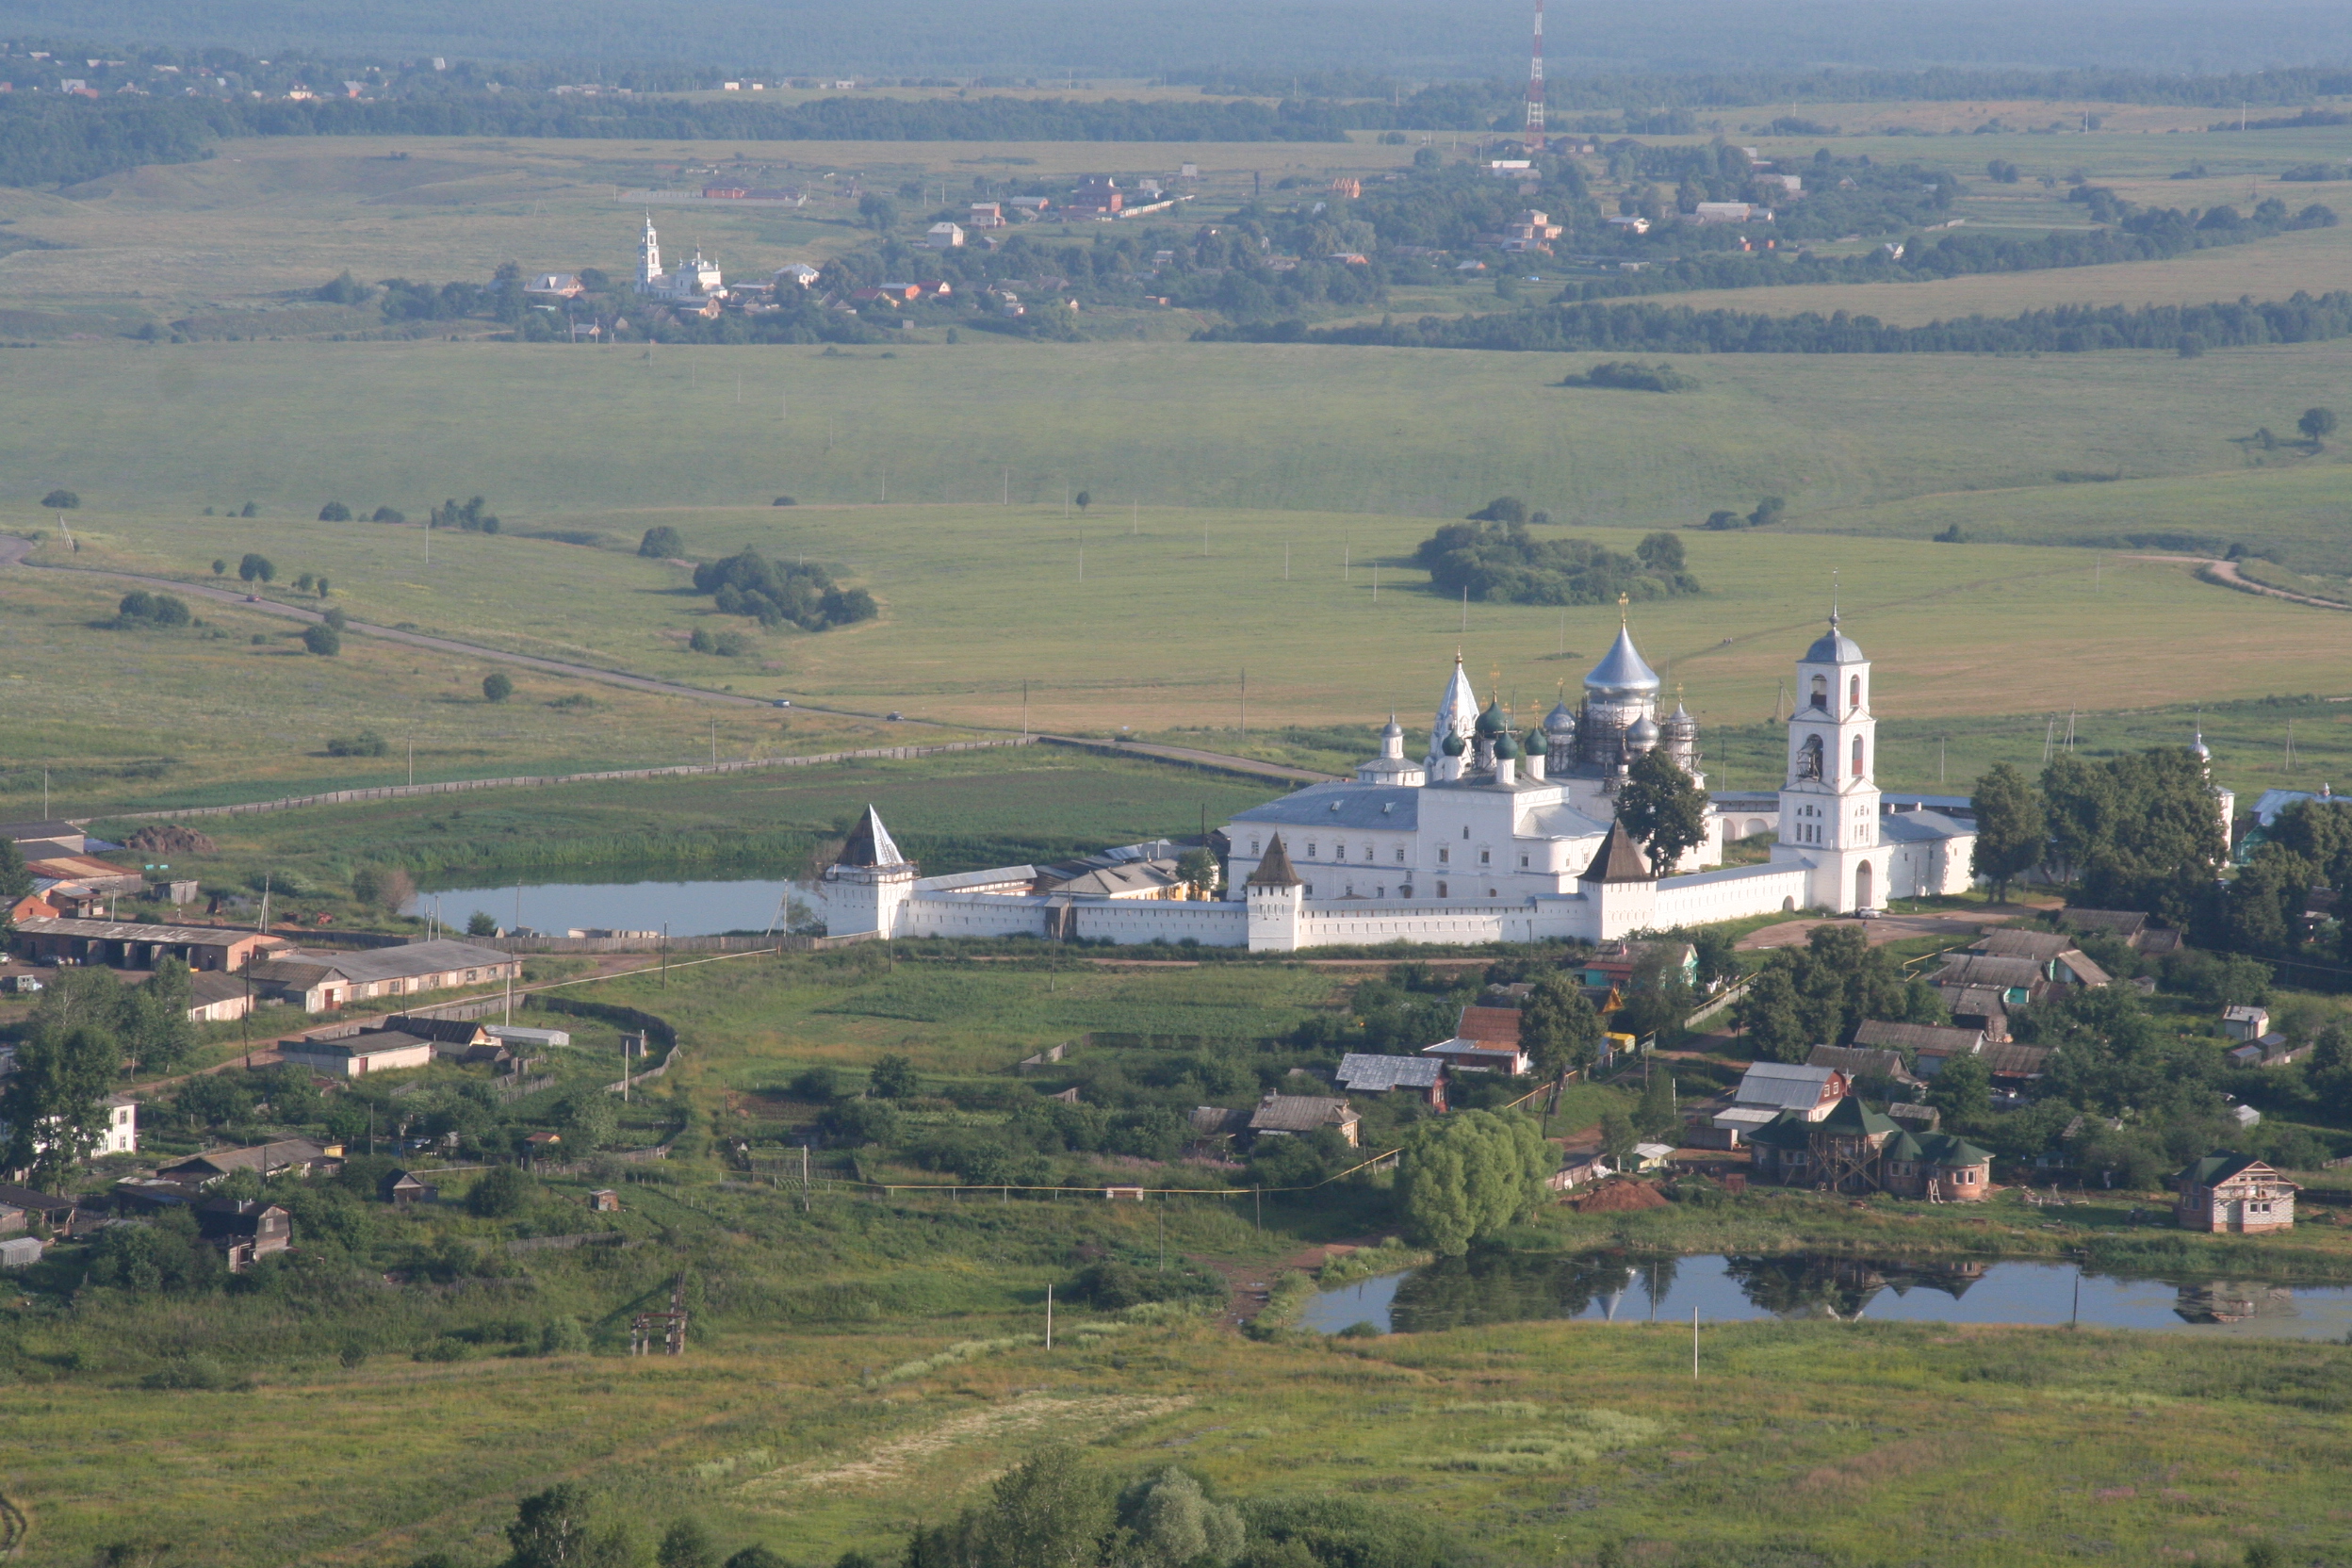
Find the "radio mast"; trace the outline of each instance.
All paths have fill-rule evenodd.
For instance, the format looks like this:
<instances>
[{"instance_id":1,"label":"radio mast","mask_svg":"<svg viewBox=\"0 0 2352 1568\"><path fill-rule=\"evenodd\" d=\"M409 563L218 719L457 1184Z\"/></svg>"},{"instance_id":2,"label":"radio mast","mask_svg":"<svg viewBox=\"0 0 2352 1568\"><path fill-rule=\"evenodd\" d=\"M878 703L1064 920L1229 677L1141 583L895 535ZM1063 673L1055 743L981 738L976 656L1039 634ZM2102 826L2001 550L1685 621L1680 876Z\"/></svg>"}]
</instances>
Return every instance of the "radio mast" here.
<instances>
[{"instance_id":1,"label":"radio mast","mask_svg":"<svg viewBox=\"0 0 2352 1568\"><path fill-rule=\"evenodd\" d=\"M1530 152L1541 152L1545 140L1544 89L1544 0L1534 0L1533 36L1530 73L1527 93L1526 119L1526 140Z\"/></svg>"}]
</instances>

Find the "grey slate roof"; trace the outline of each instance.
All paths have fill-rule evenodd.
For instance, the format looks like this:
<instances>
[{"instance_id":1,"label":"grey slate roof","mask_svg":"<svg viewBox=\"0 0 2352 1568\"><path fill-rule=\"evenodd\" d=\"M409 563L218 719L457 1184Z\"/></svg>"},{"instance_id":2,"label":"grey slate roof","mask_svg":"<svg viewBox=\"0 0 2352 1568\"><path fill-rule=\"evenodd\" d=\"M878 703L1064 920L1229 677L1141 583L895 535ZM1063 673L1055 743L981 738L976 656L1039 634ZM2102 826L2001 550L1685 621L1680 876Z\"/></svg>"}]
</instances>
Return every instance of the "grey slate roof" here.
<instances>
[{"instance_id":1,"label":"grey slate roof","mask_svg":"<svg viewBox=\"0 0 2352 1568\"><path fill-rule=\"evenodd\" d=\"M510 954L454 940L434 940L372 950L330 953L291 948L253 967L257 977L272 977L281 966L339 974L353 983L412 977L470 968L483 968L511 963Z\"/></svg>"},{"instance_id":2,"label":"grey slate roof","mask_svg":"<svg viewBox=\"0 0 2352 1568\"><path fill-rule=\"evenodd\" d=\"M1304 1133L1327 1126L1340 1126L1361 1119L1344 1098L1266 1094L1250 1116L1249 1127L1257 1132Z\"/></svg>"},{"instance_id":3,"label":"grey slate roof","mask_svg":"<svg viewBox=\"0 0 2352 1568\"><path fill-rule=\"evenodd\" d=\"M2022 957L2044 963L2074 949L2074 939L2066 933L2007 928L1995 928L1984 932L1977 947L1987 956Z\"/></svg>"},{"instance_id":4,"label":"grey slate roof","mask_svg":"<svg viewBox=\"0 0 2352 1568\"><path fill-rule=\"evenodd\" d=\"M1334 783L1314 785L1232 816L1232 823L1284 827L1322 827L1333 829L1386 829L1410 832L1417 827L1418 789L1407 786Z\"/></svg>"},{"instance_id":5,"label":"grey slate roof","mask_svg":"<svg viewBox=\"0 0 2352 1568\"><path fill-rule=\"evenodd\" d=\"M1878 1075L1907 1082L1915 1082L1898 1050L1819 1045L1812 1049L1805 1065L1830 1068L1854 1077Z\"/></svg>"},{"instance_id":6,"label":"grey slate roof","mask_svg":"<svg viewBox=\"0 0 2352 1568\"><path fill-rule=\"evenodd\" d=\"M1822 1092L1834 1071L1831 1068L1773 1063L1756 1063L1748 1068L1735 1092L1735 1102L1741 1107L1777 1107L1809 1112L1820 1103Z\"/></svg>"},{"instance_id":7,"label":"grey slate roof","mask_svg":"<svg viewBox=\"0 0 2352 1568\"><path fill-rule=\"evenodd\" d=\"M1884 812L1880 819L1881 837L1884 841L1907 842L1932 841L1970 835L1975 831L1975 827L1934 810Z\"/></svg>"},{"instance_id":8,"label":"grey slate roof","mask_svg":"<svg viewBox=\"0 0 2352 1568\"><path fill-rule=\"evenodd\" d=\"M1983 1047L1983 1030L1873 1020L1866 1021L1857 1027L1854 1040L1857 1046L1894 1049L1906 1048L1934 1054L1974 1053Z\"/></svg>"},{"instance_id":9,"label":"grey slate roof","mask_svg":"<svg viewBox=\"0 0 2352 1568\"><path fill-rule=\"evenodd\" d=\"M1383 1092L1399 1087L1429 1088L1441 1081L1445 1064L1441 1059L1348 1053L1344 1056L1335 1075L1339 1086L1353 1092Z\"/></svg>"}]
</instances>

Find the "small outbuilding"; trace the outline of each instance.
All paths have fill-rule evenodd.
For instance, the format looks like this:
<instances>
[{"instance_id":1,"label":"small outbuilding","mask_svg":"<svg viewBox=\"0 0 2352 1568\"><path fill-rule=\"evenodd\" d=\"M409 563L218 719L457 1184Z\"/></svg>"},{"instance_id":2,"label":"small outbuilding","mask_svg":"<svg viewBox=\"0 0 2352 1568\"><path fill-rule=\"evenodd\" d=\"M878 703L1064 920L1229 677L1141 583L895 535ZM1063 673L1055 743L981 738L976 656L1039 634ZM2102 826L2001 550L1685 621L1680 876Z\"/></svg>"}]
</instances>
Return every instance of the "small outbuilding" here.
<instances>
[{"instance_id":1,"label":"small outbuilding","mask_svg":"<svg viewBox=\"0 0 2352 1568\"><path fill-rule=\"evenodd\" d=\"M438 1201L438 1186L425 1182L413 1172L402 1169L387 1173L379 1184L379 1195L385 1201L397 1207L404 1207Z\"/></svg>"},{"instance_id":2,"label":"small outbuilding","mask_svg":"<svg viewBox=\"0 0 2352 1568\"><path fill-rule=\"evenodd\" d=\"M612 1189L596 1189L588 1194L587 1204L592 1211L602 1213L615 1213L620 1211L621 1204L617 1192Z\"/></svg>"}]
</instances>

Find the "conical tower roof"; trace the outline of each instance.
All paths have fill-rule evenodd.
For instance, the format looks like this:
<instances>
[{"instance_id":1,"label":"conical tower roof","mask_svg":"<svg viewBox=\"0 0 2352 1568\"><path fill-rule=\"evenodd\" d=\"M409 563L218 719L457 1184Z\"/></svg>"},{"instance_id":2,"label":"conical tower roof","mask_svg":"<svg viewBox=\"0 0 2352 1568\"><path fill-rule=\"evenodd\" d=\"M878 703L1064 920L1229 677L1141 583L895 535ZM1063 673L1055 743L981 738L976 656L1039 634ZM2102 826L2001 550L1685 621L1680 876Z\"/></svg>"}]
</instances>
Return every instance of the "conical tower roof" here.
<instances>
[{"instance_id":1,"label":"conical tower roof","mask_svg":"<svg viewBox=\"0 0 2352 1568\"><path fill-rule=\"evenodd\" d=\"M1600 662L1586 678L1585 684L1590 691L1616 694L1654 693L1660 688L1660 678L1641 656L1631 638L1628 627L1621 625L1620 634Z\"/></svg>"},{"instance_id":2,"label":"conical tower roof","mask_svg":"<svg viewBox=\"0 0 2352 1568\"><path fill-rule=\"evenodd\" d=\"M1296 874L1281 836L1278 832L1269 841L1265 855L1244 885L1253 887L1288 888L1303 886L1301 880Z\"/></svg>"},{"instance_id":3,"label":"conical tower roof","mask_svg":"<svg viewBox=\"0 0 2352 1568\"><path fill-rule=\"evenodd\" d=\"M1599 883L1650 882L1657 879L1640 847L1621 822L1613 822L1608 838L1591 864L1580 875L1579 880Z\"/></svg>"},{"instance_id":4,"label":"conical tower roof","mask_svg":"<svg viewBox=\"0 0 2352 1568\"><path fill-rule=\"evenodd\" d=\"M906 862L873 807L869 806L845 842L837 863L847 866L868 868L902 865Z\"/></svg>"},{"instance_id":5,"label":"conical tower roof","mask_svg":"<svg viewBox=\"0 0 2352 1568\"><path fill-rule=\"evenodd\" d=\"M1465 674L1458 652L1455 667L1438 706L1431 732L1428 759L1432 764L1440 755L1446 755L1445 743L1449 736L1466 737L1472 732L1478 710L1474 690Z\"/></svg>"}]
</instances>

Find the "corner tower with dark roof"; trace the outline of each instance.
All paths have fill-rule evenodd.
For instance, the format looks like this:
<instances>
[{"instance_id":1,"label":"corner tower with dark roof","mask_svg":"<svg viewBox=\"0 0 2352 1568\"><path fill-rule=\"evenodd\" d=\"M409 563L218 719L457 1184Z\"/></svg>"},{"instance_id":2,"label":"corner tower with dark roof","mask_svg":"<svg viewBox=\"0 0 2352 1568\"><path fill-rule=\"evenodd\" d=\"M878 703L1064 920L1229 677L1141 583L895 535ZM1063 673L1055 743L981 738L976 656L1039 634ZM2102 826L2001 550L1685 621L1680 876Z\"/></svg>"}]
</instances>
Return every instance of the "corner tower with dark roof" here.
<instances>
[{"instance_id":1,"label":"corner tower with dark roof","mask_svg":"<svg viewBox=\"0 0 2352 1568\"><path fill-rule=\"evenodd\" d=\"M919 867L902 854L871 804L850 833L834 863L822 874L817 887L829 936L877 933L885 937L897 936L904 912L919 875Z\"/></svg>"}]
</instances>

